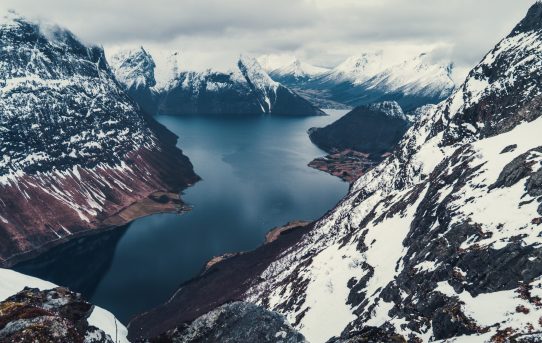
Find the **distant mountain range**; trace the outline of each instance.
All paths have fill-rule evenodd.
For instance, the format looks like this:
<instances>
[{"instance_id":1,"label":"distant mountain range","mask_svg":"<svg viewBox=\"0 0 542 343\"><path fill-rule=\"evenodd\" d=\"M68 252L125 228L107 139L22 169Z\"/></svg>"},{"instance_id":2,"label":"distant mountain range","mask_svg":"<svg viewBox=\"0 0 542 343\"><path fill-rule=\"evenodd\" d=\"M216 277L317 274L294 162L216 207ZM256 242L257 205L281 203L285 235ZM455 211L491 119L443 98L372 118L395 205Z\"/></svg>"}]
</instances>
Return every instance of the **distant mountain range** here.
<instances>
[{"instance_id":1,"label":"distant mountain range","mask_svg":"<svg viewBox=\"0 0 542 343\"><path fill-rule=\"evenodd\" d=\"M334 68L330 69L315 67L294 58L290 61L286 60L270 63L272 59L268 54L258 58L260 62L265 65L270 76L275 80L294 90L322 108L327 107L335 108L350 107L391 100L396 101L406 111L431 103L436 104L448 97L454 89L455 85L451 77L453 69L453 64L434 63L429 54L421 54L397 64L390 64L385 62L382 52L350 57Z\"/></svg>"},{"instance_id":2,"label":"distant mountain range","mask_svg":"<svg viewBox=\"0 0 542 343\"><path fill-rule=\"evenodd\" d=\"M118 80L122 83L130 96L147 112L152 114L191 115L252 115L265 114L295 116L325 115L322 111L300 96L286 87L271 79L254 58L241 55L236 65L231 71L223 72L210 69L203 72L187 71L179 71L176 52L171 55L169 68L161 68L161 78L157 83L155 71L157 65L151 55L143 48L122 51L110 57L110 62Z\"/></svg>"}]
</instances>

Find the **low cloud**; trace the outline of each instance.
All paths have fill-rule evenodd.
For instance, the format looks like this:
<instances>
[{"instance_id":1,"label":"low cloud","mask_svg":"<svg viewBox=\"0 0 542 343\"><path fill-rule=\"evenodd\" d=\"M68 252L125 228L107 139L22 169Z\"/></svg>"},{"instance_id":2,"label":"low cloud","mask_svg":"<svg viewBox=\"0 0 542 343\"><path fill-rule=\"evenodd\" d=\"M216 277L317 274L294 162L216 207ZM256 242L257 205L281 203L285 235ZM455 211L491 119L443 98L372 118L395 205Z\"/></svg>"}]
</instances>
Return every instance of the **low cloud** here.
<instances>
[{"instance_id":1,"label":"low cloud","mask_svg":"<svg viewBox=\"0 0 542 343\"><path fill-rule=\"evenodd\" d=\"M77 0L2 0L0 10L14 9L23 15L60 24L69 28L85 41L100 44L111 49L121 46L142 45L158 49L182 50L186 66L195 69L210 67L226 68L242 52L254 54L277 53L295 54L311 63L331 67L348 56L370 50L386 50L397 56L411 54L417 51L432 50L443 60L452 60L460 70L468 70L523 17L534 0L430 0L272 0L173 0L141 1Z\"/></svg>"}]
</instances>

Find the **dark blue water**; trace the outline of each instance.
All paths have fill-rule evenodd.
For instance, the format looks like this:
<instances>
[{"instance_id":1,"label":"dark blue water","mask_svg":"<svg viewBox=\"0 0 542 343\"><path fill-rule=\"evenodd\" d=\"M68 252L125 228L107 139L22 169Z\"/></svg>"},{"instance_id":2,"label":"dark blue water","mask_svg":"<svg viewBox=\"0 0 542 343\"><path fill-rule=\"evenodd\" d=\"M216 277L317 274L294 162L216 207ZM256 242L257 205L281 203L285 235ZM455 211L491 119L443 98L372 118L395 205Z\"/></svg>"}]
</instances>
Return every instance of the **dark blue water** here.
<instances>
[{"instance_id":1,"label":"dark blue water","mask_svg":"<svg viewBox=\"0 0 542 343\"><path fill-rule=\"evenodd\" d=\"M125 322L132 316L166 301L182 283L198 274L205 262L214 256L229 252L252 250L262 243L266 232L270 229L296 219L314 220L331 208L346 194L348 185L337 178L307 167L307 162L324 154L309 141L306 131L310 127L327 125L345 112L337 111L326 117L296 118L269 117L224 119L191 117L185 118L166 116L157 117L159 121L180 137L179 145L191 160L196 171L204 179L184 192L183 199L193 206L193 210L185 215L163 214L139 219L126 228L81 239L57 248L38 258L15 268L19 270L80 291L96 304L108 309Z\"/></svg>"}]
</instances>

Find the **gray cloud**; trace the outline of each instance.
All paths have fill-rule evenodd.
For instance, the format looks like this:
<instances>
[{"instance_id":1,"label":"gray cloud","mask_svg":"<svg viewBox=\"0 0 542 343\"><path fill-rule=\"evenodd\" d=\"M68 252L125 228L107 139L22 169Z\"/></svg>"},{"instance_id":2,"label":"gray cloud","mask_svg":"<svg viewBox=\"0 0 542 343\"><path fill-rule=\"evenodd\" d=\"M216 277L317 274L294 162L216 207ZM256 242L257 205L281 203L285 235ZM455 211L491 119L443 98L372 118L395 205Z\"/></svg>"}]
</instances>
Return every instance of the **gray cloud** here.
<instances>
[{"instance_id":1,"label":"gray cloud","mask_svg":"<svg viewBox=\"0 0 542 343\"><path fill-rule=\"evenodd\" d=\"M334 65L349 55L377 49L391 50L395 55L407 54L417 50L436 49L436 56L454 61L464 71L474 64L522 18L534 0L301 0L159 0L153 1L111 0L2 0L0 10L12 8L24 15L56 22L69 28L84 40L109 47L140 44L157 48L180 49L184 54L186 63L197 69L206 66L227 66L241 51L254 54L271 53L291 53L319 65Z\"/></svg>"}]
</instances>

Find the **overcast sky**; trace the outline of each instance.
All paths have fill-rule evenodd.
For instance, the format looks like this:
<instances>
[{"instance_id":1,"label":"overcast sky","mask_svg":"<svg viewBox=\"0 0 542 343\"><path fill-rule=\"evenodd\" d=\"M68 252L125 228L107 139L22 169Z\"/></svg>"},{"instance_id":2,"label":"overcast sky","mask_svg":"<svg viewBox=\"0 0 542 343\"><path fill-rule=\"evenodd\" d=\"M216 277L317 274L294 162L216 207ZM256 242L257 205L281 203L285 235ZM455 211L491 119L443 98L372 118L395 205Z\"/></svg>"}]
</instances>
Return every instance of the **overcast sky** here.
<instances>
[{"instance_id":1,"label":"overcast sky","mask_svg":"<svg viewBox=\"0 0 542 343\"><path fill-rule=\"evenodd\" d=\"M201 69L209 67L227 68L241 52L257 56L261 54L292 54L312 64L323 66L334 66L347 57L367 51L382 50L390 56L400 57L430 50L439 58L452 60L462 73L479 61L484 54L509 32L524 15L534 0L153 0L0 0L0 10L14 9L22 15L59 24L68 28L85 41L102 45L111 50L121 47L144 45L151 50L163 49L180 51L188 69Z\"/></svg>"}]
</instances>

